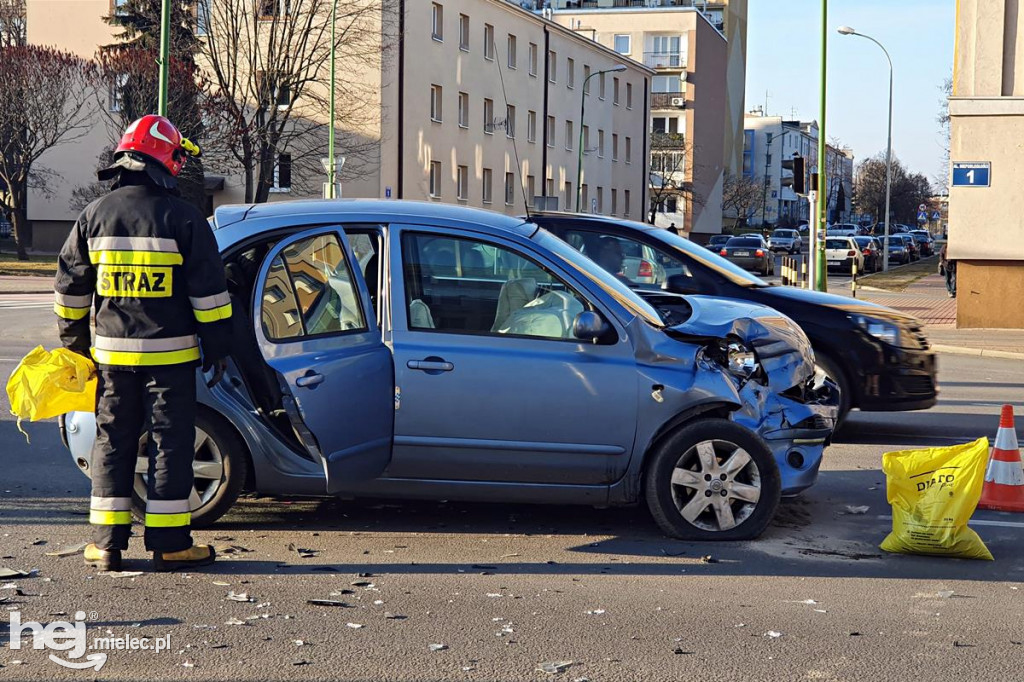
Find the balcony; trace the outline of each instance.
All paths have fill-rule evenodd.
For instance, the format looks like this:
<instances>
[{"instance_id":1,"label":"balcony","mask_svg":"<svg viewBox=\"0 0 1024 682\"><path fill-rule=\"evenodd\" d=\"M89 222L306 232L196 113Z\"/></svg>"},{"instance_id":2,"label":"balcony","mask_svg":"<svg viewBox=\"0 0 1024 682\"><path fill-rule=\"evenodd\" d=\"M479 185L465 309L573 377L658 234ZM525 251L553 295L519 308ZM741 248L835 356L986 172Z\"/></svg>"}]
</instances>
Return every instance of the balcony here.
<instances>
[{"instance_id":1,"label":"balcony","mask_svg":"<svg viewBox=\"0 0 1024 682\"><path fill-rule=\"evenodd\" d=\"M684 54L680 52L644 52L644 64L649 67L653 68L674 69L683 69L686 67Z\"/></svg>"},{"instance_id":2,"label":"balcony","mask_svg":"<svg viewBox=\"0 0 1024 682\"><path fill-rule=\"evenodd\" d=\"M651 93L651 106L652 110L667 109L681 109L686 107L685 102L686 94L684 90L677 92L659 92Z\"/></svg>"}]
</instances>

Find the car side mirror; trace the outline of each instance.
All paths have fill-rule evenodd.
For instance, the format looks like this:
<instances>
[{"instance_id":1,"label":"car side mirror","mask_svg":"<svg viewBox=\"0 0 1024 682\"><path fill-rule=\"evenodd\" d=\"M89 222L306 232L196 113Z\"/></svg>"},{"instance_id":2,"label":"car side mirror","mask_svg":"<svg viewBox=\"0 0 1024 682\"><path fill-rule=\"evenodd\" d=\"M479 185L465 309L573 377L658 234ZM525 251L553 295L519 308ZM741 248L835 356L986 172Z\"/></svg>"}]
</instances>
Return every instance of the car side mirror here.
<instances>
[{"instance_id":1,"label":"car side mirror","mask_svg":"<svg viewBox=\"0 0 1024 682\"><path fill-rule=\"evenodd\" d=\"M594 311L582 311L576 316L573 326L573 334L577 339L595 343L605 342L612 336L614 332L610 324L598 313Z\"/></svg>"},{"instance_id":2,"label":"car side mirror","mask_svg":"<svg viewBox=\"0 0 1024 682\"><path fill-rule=\"evenodd\" d=\"M678 294L698 294L702 293L693 278L682 274L669 275L663 286L663 290Z\"/></svg>"}]
</instances>

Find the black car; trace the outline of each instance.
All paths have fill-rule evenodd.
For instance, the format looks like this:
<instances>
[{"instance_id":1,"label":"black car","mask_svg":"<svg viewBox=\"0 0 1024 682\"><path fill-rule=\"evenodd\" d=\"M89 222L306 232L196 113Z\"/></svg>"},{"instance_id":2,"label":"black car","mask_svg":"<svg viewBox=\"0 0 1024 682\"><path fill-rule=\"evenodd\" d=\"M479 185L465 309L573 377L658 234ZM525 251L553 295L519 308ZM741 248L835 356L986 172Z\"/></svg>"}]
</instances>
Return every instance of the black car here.
<instances>
[{"instance_id":1,"label":"black car","mask_svg":"<svg viewBox=\"0 0 1024 682\"><path fill-rule=\"evenodd\" d=\"M713 251L718 252L734 235L721 234L716 235L712 235L705 247Z\"/></svg>"},{"instance_id":2,"label":"black car","mask_svg":"<svg viewBox=\"0 0 1024 682\"><path fill-rule=\"evenodd\" d=\"M865 301L786 286L773 286L725 259L679 236L646 224L598 216L557 213L531 214L531 220L580 250L599 235L615 236L626 244L641 243L657 254L662 281L633 285L637 290L663 289L682 294L705 294L751 301L772 307L789 316L804 330L813 345L819 367L841 387L841 416L853 407L868 411L926 410L937 402L936 360L918 319L898 311Z\"/></svg>"},{"instance_id":3,"label":"black car","mask_svg":"<svg viewBox=\"0 0 1024 682\"><path fill-rule=\"evenodd\" d=\"M934 255L934 240L931 235L927 230L914 230L910 232L910 234L916 242L919 248L921 257L929 257Z\"/></svg>"},{"instance_id":4,"label":"black car","mask_svg":"<svg viewBox=\"0 0 1024 682\"><path fill-rule=\"evenodd\" d=\"M858 236L853 238L862 252L864 266L864 272L876 272L882 269L883 261L882 247L878 239L868 236Z\"/></svg>"}]
</instances>

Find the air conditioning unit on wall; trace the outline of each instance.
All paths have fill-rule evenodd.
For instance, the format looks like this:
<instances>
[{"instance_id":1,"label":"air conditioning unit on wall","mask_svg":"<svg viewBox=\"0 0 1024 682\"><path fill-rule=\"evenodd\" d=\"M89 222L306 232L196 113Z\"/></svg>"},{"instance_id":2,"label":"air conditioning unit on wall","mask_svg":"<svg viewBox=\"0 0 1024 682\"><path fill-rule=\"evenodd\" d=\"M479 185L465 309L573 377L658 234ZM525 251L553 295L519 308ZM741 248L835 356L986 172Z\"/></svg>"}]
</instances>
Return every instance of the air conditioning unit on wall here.
<instances>
[{"instance_id":1,"label":"air conditioning unit on wall","mask_svg":"<svg viewBox=\"0 0 1024 682\"><path fill-rule=\"evenodd\" d=\"M671 106L683 108L685 105L685 98L681 97L675 97L671 99Z\"/></svg>"}]
</instances>

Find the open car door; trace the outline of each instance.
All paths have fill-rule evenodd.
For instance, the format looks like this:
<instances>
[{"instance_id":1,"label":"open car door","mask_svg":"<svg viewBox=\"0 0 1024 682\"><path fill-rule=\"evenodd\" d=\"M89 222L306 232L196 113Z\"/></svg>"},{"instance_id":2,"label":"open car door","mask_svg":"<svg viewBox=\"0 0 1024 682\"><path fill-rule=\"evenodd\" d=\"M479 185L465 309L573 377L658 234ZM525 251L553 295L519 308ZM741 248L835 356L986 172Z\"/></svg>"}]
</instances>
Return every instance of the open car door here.
<instances>
[{"instance_id":1,"label":"open car door","mask_svg":"<svg viewBox=\"0 0 1024 682\"><path fill-rule=\"evenodd\" d=\"M254 304L254 328L264 360L277 372L284 394L284 407L308 450L323 463L329 494L338 492L349 482L375 478L390 464L393 438L394 406L394 371L391 351L384 343L371 309L367 289L341 226L310 229L293 235L276 244L261 266Z\"/></svg>"}]
</instances>

